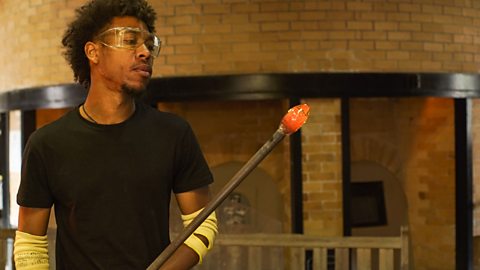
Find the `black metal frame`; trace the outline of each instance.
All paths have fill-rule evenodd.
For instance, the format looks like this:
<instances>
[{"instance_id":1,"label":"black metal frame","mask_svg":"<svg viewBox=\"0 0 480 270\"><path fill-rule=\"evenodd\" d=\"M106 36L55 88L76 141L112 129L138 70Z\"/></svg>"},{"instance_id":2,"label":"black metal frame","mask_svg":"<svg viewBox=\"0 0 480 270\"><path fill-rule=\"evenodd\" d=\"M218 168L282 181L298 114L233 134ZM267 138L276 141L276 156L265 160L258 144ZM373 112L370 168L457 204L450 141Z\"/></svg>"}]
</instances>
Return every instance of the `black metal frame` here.
<instances>
[{"instance_id":1,"label":"black metal frame","mask_svg":"<svg viewBox=\"0 0 480 270\"><path fill-rule=\"evenodd\" d=\"M303 195L302 197L303 189L302 164L302 152L301 129L296 132L290 135L290 152L291 166L290 168L291 172L290 183L291 192L290 190L291 200L291 222L292 226L291 231L296 234L304 234L303 217ZM300 104L300 100L296 99L291 99L289 103L290 107Z\"/></svg>"},{"instance_id":2,"label":"black metal frame","mask_svg":"<svg viewBox=\"0 0 480 270\"><path fill-rule=\"evenodd\" d=\"M342 183L343 205L343 236L351 236L352 225L351 218L351 202L350 198L351 190L351 167L350 144L350 113L349 98L341 98L341 122L342 160Z\"/></svg>"},{"instance_id":3,"label":"black metal frame","mask_svg":"<svg viewBox=\"0 0 480 270\"><path fill-rule=\"evenodd\" d=\"M268 99L365 97L435 97L468 98L480 97L480 75L460 73L307 73L280 74L257 74L156 78L152 79L143 98L147 102L152 104L158 101L226 100L259 100ZM75 106L83 102L87 94L86 90L78 84L64 84L54 86L36 87L20 90L16 90L0 94L0 112L15 110L33 110L43 108L62 108Z\"/></svg>"},{"instance_id":4,"label":"black metal frame","mask_svg":"<svg viewBox=\"0 0 480 270\"><path fill-rule=\"evenodd\" d=\"M456 226L455 230L456 234L456 269L473 269L473 169L472 146L472 107L471 100L467 99L455 99L454 103L455 113L455 181L456 187L455 191L456 199Z\"/></svg>"},{"instance_id":5,"label":"black metal frame","mask_svg":"<svg viewBox=\"0 0 480 270\"><path fill-rule=\"evenodd\" d=\"M25 111L21 111L21 151L23 152L24 149L29 137L36 129L36 110L27 110L29 111L23 110Z\"/></svg>"},{"instance_id":6,"label":"black metal frame","mask_svg":"<svg viewBox=\"0 0 480 270\"><path fill-rule=\"evenodd\" d=\"M9 178L8 172L9 162L9 143L8 145L9 137L9 117L8 113L0 113L0 148L5 150L0 152L0 173L3 178L2 183L2 200L3 206L1 218L1 223L3 228L7 228L10 227L10 203L9 182L8 178Z\"/></svg>"},{"instance_id":7,"label":"black metal frame","mask_svg":"<svg viewBox=\"0 0 480 270\"><path fill-rule=\"evenodd\" d=\"M143 100L151 105L159 101L235 100L289 99L298 101L303 98L342 98L342 117L343 191L346 195L349 191L350 165L349 147L348 106L348 98L357 97L442 97L455 98L456 172L456 203L457 207L456 218L456 261L457 269L472 269L472 238L471 228L473 223L471 199L472 183L472 155L470 117L470 99L480 97L480 75L461 73L294 73L295 74L256 74L209 76L157 78L151 80ZM76 84L66 84L53 86L40 87L11 91L0 95L0 113L16 109L28 111L44 108L59 108L72 107L82 103L88 93L84 88ZM301 191L301 156L301 136L296 135L291 138L292 188ZM303 223L300 217L303 211L301 196L295 195L296 199L292 204L292 232L303 232ZM348 216L344 216L344 235L349 235L351 226ZM349 211L349 202L344 201L344 215Z\"/></svg>"}]
</instances>

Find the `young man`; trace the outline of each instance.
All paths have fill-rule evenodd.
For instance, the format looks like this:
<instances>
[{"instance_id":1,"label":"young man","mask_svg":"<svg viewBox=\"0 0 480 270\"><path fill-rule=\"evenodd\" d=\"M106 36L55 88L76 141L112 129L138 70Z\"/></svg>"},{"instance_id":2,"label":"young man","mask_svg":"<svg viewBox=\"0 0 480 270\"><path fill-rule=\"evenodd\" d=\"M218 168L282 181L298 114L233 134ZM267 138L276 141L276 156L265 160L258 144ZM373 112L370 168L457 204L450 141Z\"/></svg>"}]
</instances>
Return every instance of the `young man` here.
<instances>
[{"instance_id":1,"label":"young man","mask_svg":"<svg viewBox=\"0 0 480 270\"><path fill-rule=\"evenodd\" d=\"M146 269L169 243L169 209L170 195L173 190L186 225L194 218L210 199L208 186L212 181L212 176L189 125L179 117L156 110L136 101L135 97L143 92L152 74L152 63L160 49L160 41L154 34L155 11L145 0L93 0L77 10L76 18L69 26L62 40L66 58L73 70L75 79L90 90L84 103L58 120L36 131L30 138L24 153L21 184L17 197L20 206L19 221L14 253L17 269L48 269L47 239L46 235L51 206L54 206L57 225L56 252L56 269ZM188 269L195 265L212 245L217 232L216 219L213 213L166 263L161 269Z\"/></svg>"}]
</instances>

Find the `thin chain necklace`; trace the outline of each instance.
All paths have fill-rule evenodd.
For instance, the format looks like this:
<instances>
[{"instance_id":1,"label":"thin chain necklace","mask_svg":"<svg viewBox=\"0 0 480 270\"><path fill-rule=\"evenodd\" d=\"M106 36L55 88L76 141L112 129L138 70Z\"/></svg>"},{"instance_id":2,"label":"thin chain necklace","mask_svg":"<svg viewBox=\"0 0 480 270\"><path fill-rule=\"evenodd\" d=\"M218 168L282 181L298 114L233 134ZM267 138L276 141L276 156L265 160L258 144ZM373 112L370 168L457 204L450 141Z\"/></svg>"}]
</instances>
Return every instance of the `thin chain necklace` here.
<instances>
[{"instance_id":1,"label":"thin chain necklace","mask_svg":"<svg viewBox=\"0 0 480 270\"><path fill-rule=\"evenodd\" d=\"M84 113L88 118L88 119L92 121L93 123L98 124L97 121L94 120L87 112L85 108L84 104L80 107L82 107L82 110Z\"/></svg>"}]
</instances>

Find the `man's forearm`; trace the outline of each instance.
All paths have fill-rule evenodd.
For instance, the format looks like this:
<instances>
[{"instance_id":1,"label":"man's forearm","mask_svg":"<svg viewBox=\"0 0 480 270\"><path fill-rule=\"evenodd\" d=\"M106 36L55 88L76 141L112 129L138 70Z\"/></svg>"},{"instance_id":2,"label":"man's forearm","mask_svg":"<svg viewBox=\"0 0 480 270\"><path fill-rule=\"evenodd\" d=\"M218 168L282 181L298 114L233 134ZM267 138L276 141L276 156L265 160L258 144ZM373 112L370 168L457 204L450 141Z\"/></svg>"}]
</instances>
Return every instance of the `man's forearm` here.
<instances>
[{"instance_id":1,"label":"man's forearm","mask_svg":"<svg viewBox=\"0 0 480 270\"><path fill-rule=\"evenodd\" d=\"M184 244L182 244L165 263L160 269L163 270L186 270L190 269L198 264L199 258L198 254L190 248Z\"/></svg>"},{"instance_id":2,"label":"man's forearm","mask_svg":"<svg viewBox=\"0 0 480 270\"><path fill-rule=\"evenodd\" d=\"M40 236L34 235L19 231L17 231L14 246L14 258L16 269L21 270L27 270L31 269L42 270L48 270L49 266L48 245L47 236Z\"/></svg>"}]
</instances>

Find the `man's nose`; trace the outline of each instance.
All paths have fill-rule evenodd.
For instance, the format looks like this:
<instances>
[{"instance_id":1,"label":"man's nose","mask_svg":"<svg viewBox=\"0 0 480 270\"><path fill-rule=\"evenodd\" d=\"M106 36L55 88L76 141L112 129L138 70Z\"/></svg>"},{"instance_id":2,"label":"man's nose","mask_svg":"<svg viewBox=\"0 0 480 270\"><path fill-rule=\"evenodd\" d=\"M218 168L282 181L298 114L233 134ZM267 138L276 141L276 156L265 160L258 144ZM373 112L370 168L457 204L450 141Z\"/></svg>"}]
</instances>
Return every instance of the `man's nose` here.
<instances>
[{"instance_id":1,"label":"man's nose","mask_svg":"<svg viewBox=\"0 0 480 270\"><path fill-rule=\"evenodd\" d=\"M139 46L136 50L137 50L137 57L140 58L150 59L152 57L152 53L151 52L144 43L143 44Z\"/></svg>"}]
</instances>

